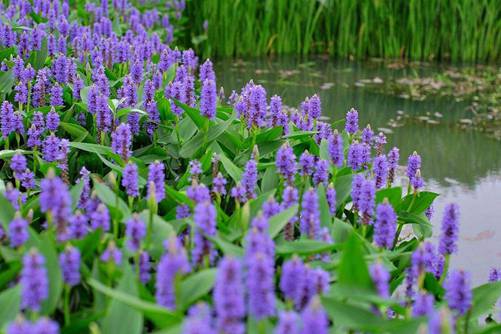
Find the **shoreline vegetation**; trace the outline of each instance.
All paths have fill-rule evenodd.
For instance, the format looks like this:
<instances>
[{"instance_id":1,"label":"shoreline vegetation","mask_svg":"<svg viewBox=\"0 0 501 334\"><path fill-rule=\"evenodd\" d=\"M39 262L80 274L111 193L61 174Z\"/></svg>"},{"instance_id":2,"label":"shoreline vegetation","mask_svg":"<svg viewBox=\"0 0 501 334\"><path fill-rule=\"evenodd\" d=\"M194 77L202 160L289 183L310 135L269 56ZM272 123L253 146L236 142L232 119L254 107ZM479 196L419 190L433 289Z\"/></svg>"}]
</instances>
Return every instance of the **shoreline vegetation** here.
<instances>
[{"instance_id":1,"label":"shoreline vegetation","mask_svg":"<svg viewBox=\"0 0 501 334\"><path fill-rule=\"evenodd\" d=\"M359 112L352 108L340 119L324 123L322 100L315 94L305 97L298 110L289 110L280 96L270 96L265 87L250 81L229 96L219 92L212 62L189 49L178 48L185 36L186 4L183 0L143 4L121 0L95 2L36 0L13 0L0 7L0 334L51 334L88 332L94 334L241 334L414 333L447 334L493 333L500 331L501 268L495 263L482 284L473 288L468 268L450 268L450 259L457 253L461 217L459 205L449 202L442 212L433 212L438 193L428 191L421 170L423 157L416 152L402 157L398 147L389 146L385 135L359 123ZM442 216L440 235L432 240L432 215ZM394 181L403 167L407 181L403 186Z\"/></svg>"},{"instance_id":2,"label":"shoreline vegetation","mask_svg":"<svg viewBox=\"0 0 501 334\"><path fill-rule=\"evenodd\" d=\"M278 0L256 1L195 0L188 3L187 11L189 19L185 26L197 51L207 57L282 54L328 54L337 58L364 59L368 57L395 58L417 60L433 60L482 63L499 61L501 57L501 10L498 2L494 0L410 1L384 1L366 0L360 1L338 0Z\"/></svg>"}]
</instances>

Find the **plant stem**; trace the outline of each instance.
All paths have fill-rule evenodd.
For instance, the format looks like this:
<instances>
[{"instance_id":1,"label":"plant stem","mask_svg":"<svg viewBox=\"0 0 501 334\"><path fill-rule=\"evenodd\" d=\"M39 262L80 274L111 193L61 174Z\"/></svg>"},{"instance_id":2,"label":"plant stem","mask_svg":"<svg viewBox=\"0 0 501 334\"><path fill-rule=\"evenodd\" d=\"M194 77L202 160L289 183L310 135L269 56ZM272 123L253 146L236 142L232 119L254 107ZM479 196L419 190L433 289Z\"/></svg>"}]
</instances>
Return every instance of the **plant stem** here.
<instances>
[{"instance_id":1,"label":"plant stem","mask_svg":"<svg viewBox=\"0 0 501 334\"><path fill-rule=\"evenodd\" d=\"M65 283L64 292L64 299L63 303L64 303L63 307L64 313L64 321L66 327L70 322L70 309L69 304L71 288L66 284Z\"/></svg>"}]
</instances>

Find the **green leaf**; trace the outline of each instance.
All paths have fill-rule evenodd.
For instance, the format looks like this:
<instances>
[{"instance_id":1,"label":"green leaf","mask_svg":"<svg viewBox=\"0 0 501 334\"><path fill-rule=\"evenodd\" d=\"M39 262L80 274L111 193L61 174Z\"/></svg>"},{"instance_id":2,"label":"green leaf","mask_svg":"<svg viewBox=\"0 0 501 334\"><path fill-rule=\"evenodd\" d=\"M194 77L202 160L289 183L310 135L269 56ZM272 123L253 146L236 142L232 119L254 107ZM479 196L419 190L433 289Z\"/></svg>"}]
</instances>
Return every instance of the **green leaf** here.
<instances>
[{"instance_id":1,"label":"green leaf","mask_svg":"<svg viewBox=\"0 0 501 334\"><path fill-rule=\"evenodd\" d=\"M194 158L196 153L202 148L207 141L206 140L206 135L202 132L198 132L198 133L181 146L181 150L179 151L179 155L183 158L187 159L192 158Z\"/></svg>"},{"instance_id":2,"label":"green leaf","mask_svg":"<svg viewBox=\"0 0 501 334\"><path fill-rule=\"evenodd\" d=\"M402 187L394 187L392 188L385 188L377 191L376 194L376 203L381 203L383 202L386 197L392 206L393 208L397 208L399 205L401 200L402 194Z\"/></svg>"},{"instance_id":3,"label":"green leaf","mask_svg":"<svg viewBox=\"0 0 501 334\"><path fill-rule=\"evenodd\" d=\"M157 215L153 215L152 236L150 253L153 258L159 258L164 251L164 241L170 237L176 234L171 224L166 221L162 218ZM141 219L147 224L149 224L150 214L150 210L143 210L140 215Z\"/></svg>"},{"instance_id":4,"label":"green leaf","mask_svg":"<svg viewBox=\"0 0 501 334\"><path fill-rule=\"evenodd\" d=\"M209 120L200 114L200 111L187 105L176 100L174 100L175 104L183 109L185 112L193 121L199 129L203 129L207 127L207 122L208 124Z\"/></svg>"},{"instance_id":5,"label":"green leaf","mask_svg":"<svg viewBox=\"0 0 501 334\"><path fill-rule=\"evenodd\" d=\"M230 256L237 257L241 257L245 254L243 248L238 246L231 242L225 240L218 236L219 237L206 237L210 240L216 244L216 245L225 255Z\"/></svg>"},{"instance_id":6,"label":"green leaf","mask_svg":"<svg viewBox=\"0 0 501 334\"><path fill-rule=\"evenodd\" d=\"M361 242L357 236L355 231L351 235L346 242L341 256L338 271L338 282L343 285L352 286L356 286L362 288L372 289L373 285L371 278L370 279L368 268L364 258L363 248Z\"/></svg>"},{"instance_id":7,"label":"green leaf","mask_svg":"<svg viewBox=\"0 0 501 334\"><path fill-rule=\"evenodd\" d=\"M229 159L223 154L221 155L220 156L220 160L223 166L226 171L231 177L235 182L239 182L241 180L242 170L239 168Z\"/></svg>"},{"instance_id":8,"label":"green leaf","mask_svg":"<svg viewBox=\"0 0 501 334\"><path fill-rule=\"evenodd\" d=\"M216 123L218 124L212 125L210 126L208 131L207 138L208 142L210 142L217 139L220 135L224 133L229 126L230 126L234 119L234 118L233 114L227 121L221 122Z\"/></svg>"},{"instance_id":9,"label":"green leaf","mask_svg":"<svg viewBox=\"0 0 501 334\"><path fill-rule=\"evenodd\" d=\"M336 177L334 185L336 192L336 205L339 207L349 198L351 194L352 182L352 174L347 174L349 175L344 175L337 177Z\"/></svg>"},{"instance_id":10,"label":"green leaf","mask_svg":"<svg viewBox=\"0 0 501 334\"><path fill-rule=\"evenodd\" d=\"M331 226L331 217L329 205L326 198L326 190L323 184L320 184L317 189L318 200L319 204L320 219L322 227L327 227Z\"/></svg>"},{"instance_id":11,"label":"green leaf","mask_svg":"<svg viewBox=\"0 0 501 334\"><path fill-rule=\"evenodd\" d=\"M276 166L271 166L266 169L262 179L261 188L262 192L268 192L274 189L276 189L279 183L280 179L275 167Z\"/></svg>"},{"instance_id":12,"label":"green leaf","mask_svg":"<svg viewBox=\"0 0 501 334\"><path fill-rule=\"evenodd\" d=\"M9 70L5 72L0 72L0 93L3 93L8 94L12 92L13 86L15 81L14 77L12 73L12 69Z\"/></svg>"},{"instance_id":13,"label":"green leaf","mask_svg":"<svg viewBox=\"0 0 501 334\"><path fill-rule=\"evenodd\" d=\"M181 310L183 311L187 309L195 302L199 299L206 295L213 288L216 276L217 269L213 268L199 271L183 280L180 285L180 296Z\"/></svg>"},{"instance_id":14,"label":"green leaf","mask_svg":"<svg viewBox=\"0 0 501 334\"><path fill-rule=\"evenodd\" d=\"M296 204L284 210L273 216L269 220L269 233L271 238L275 238L286 225L290 219L296 215L298 209L298 205Z\"/></svg>"},{"instance_id":15,"label":"green leaf","mask_svg":"<svg viewBox=\"0 0 501 334\"><path fill-rule=\"evenodd\" d=\"M296 241L290 242L285 242L277 244L276 249L276 253L279 255L290 255L294 254L303 255L309 255L321 253L330 251L339 247L336 245L315 240L305 239L301 239Z\"/></svg>"},{"instance_id":16,"label":"green leaf","mask_svg":"<svg viewBox=\"0 0 501 334\"><path fill-rule=\"evenodd\" d=\"M108 287L91 277L87 282L89 285L99 292L133 308L138 311L143 313L144 316L154 322L158 327L166 327L170 325L175 324L181 321L178 315L177 315L165 308L156 304L145 301L124 291ZM124 331L123 333L128 333L128 331Z\"/></svg>"},{"instance_id":17,"label":"green leaf","mask_svg":"<svg viewBox=\"0 0 501 334\"><path fill-rule=\"evenodd\" d=\"M136 309L132 307L123 301L112 297L112 301L108 308L107 314L102 323L102 328L104 333L115 334L124 334L122 333L138 334L142 333L143 325L143 314ZM116 291L126 293L131 297L136 298L138 294L135 277L128 263L124 268L124 273L118 284Z\"/></svg>"},{"instance_id":18,"label":"green leaf","mask_svg":"<svg viewBox=\"0 0 501 334\"><path fill-rule=\"evenodd\" d=\"M90 143L74 142L70 142L69 146L80 150L98 154L97 153L106 155L110 155L113 153L110 147L102 145Z\"/></svg>"},{"instance_id":19,"label":"green leaf","mask_svg":"<svg viewBox=\"0 0 501 334\"><path fill-rule=\"evenodd\" d=\"M19 285L18 285L0 293L0 328L2 328L8 323L14 320L18 313L20 305L21 298L20 297L20 291L21 289Z\"/></svg>"},{"instance_id":20,"label":"green leaf","mask_svg":"<svg viewBox=\"0 0 501 334\"><path fill-rule=\"evenodd\" d=\"M476 319L481 316L485 315L493 311L494 306L501 296L501 281L481 285L473 289L473 304L470 315L470 319Z\"/></svg>"},{"instance_id":21,"label":"green leaf","mask_svg":"<svg viewBox=\"0 0 501 334\"><path fill-rule=\"evenodd\" d=\"M42 68L45 64L45 62L47 58L48 53L47 40L45 37L42 42L42 44L41 49L37 51L33 51L30 56L29 61L32 66L35 70L38 70Z\"/></svg>"},{"instance_id":22,"label":"green leaf","mask_svg":"<svg viewBox=\"0 0 501 334\"><path fill-rule=\"evenodd\" d=\"M403 198L401 203L397 209L397 211L405 211L416 214L420 214L424 212L433 202L435 198L439 196L437 193L424 191L417 193L417 196L413 194L409 194Z\"/></svg>"},{"instance_id":23,"label":"green leaf","mask_svg":"<svg viewBox=\"0 0 501 334\"><path fill-rule=\"evenodd\" d=\"M331 160L328 148L328 144L327 140L323 139L322 138L319 149L319 155L321 159L329 161Z\"/></svg>"},{"instance_id":24,"label":"green leaf","mask_svg":"<svg viewBox=\"0 0 501 334\"><path fill-rule=\"evenodd\" d=\"M110 207L118 209L123 215L125 217L132 215L127 205L119 196L119 195L114 192L107 186L103 183L99 182L94 182L94 189L97 195L101 200L104 204Z\"/></svg>"},{"instance_id":25,"label":"green leaf","mask_svg":"<svg viewBox=\"0 0 501 334\"><path fill-rule=\"evenodd\" d=\"M64 122L60 122L60 125L62 129L69 133L75 142L81 142L87 139L91 142L95 142L91 135L90 136L88 131L80 125L78 124Z\"/></svg>"},{"instance_id":26,"label":"green leaf","mask_svg":"<svg viewBox=\"0 0 501 334\"><path fill-rule=\"evenodd\" d=\"M8 225L14 217L15 213L15 211L11 204L4 195L5 194L0 194L0 221L3 225L5 231L9 230L8 229Z\"/></svg>"}]
</instances>

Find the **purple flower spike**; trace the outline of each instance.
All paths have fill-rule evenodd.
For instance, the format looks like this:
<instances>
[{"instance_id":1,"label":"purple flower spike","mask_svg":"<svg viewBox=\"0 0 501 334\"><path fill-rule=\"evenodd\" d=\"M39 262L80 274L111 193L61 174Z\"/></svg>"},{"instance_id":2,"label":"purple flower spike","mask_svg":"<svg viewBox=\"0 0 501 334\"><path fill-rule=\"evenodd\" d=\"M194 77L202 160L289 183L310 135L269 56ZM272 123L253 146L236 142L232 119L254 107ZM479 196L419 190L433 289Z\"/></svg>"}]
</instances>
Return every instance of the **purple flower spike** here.
<instances>
[{"instance_id":1,"label":"purple flower spike","mask_svg":"<svg viewBox=\"0 0 501 334\"><path fill-rule=\"evenodd\" d=\"M377 206L376 213L376 221L374 225L374 240L377 246L390 249L393 245L393 241L395 236L397 216L391 205L385 200L385 202Z\"/></svg>"},{"instance_id":2,"label":"purple flower spike","mask_svg":"<svg viewBox=\"0 0 501 334\"><path fill-rule=\"evenodd\" d=\"M388 184L390 185L393 183L395 175L396 168L398 167L399 155L399 150L397 147L393 147L388 154L388 166L389 170L388 177Z\"/></svg>"},{"instance_id":3,"label":"purple flower spike","mask_svg":"<svg viewBox=\"0 0 501 334\"><path fill-rule=\"evenodd\" d=\"M304 290L307 283L306 278L307 273L307 269L301 259L295 256L294 258L285 262L282 267L282 274L280 280L280 289L285 298L289 300L293 301L297 308L299 308L303 301Z\"/></svg>"},{"instance_id":4,"label":"purple flower spike","mask_svg":"<svg viewBox=\"0 0 501 334\"><path fill-rule=\"evenodd\" d=\"M37 322L33 324L32 330L33 331L29 333L38 334L59 334L59 327L58 323L45 317L41 317Z\"/></svg>"},{"instance_id":5,"label":"purple flower spike","mask_svg":"<svg viewBox=\"0 0 501 334\"><path fill-rule=\"evenodd\" d=\"M300 334L301 322L298 314L292 311L281 311L279 315L279 319L276 327L273 334Z\"/></svg>"},{"instance_id":6,"label":"purple flower spike","mask_svg":"<svg viewBox=\"0 0 501 334\"><path fill-rule=\"evenodd\" d=\"M388 175L388 164L387 159L385 155L379 155L374 159L373 166L373 170L377 189L380 189L385 186L387 181Z\"/></svg>"},{"instance_id":7,"label":"purple flower spike","mask_svg":"<svg viewBox=\"0 0 501 334\"><path fill-rule=\"evenodd\" d=\"M213 183L212 190L213 192L220 195L221 196L226 195L227 191L226 192L226 187L227 181L220 172L219 172L215 178L213 179Z\"/></svg>"},{"instance_id":8,"label":"purple flower spike","mask_svg":"<svg viewBox=\"0 0 501 334\"><path fill-rule=\"evenodd\" d=\"M59 127L60 119L58 114L53 107L50 111L47 115L46 118L46 125L48 130L53 132L57 131L58 125Z\"/></svg>"},{"instance_id":9,"label":"purple flower spike","mask_svg":"<svg viewBox=\"0 0 501 334\"><path fill-rule=\"evenodd\" d=\"M202 115L212 120L214 120L216 116L217 94L217 90L215 82L212 80L205 80L202 85L200 96L200 111Z\"/></svg>"},{"instance_id":10,"label":"purple flower spike","mask_svg":"<svg viewBox=\"0 0 501 334\"><path fill-rule=\"evenodd\" d=\"M489 282L496 282L501 280L501 270L496 268L491 268L490 272L489 273Z\"/></svg>"},{"instance_id":11,"label":"purple flower spike","mask_svg":"<svg viewBox=\"0 0 501 334\"><path fill-rule=\"evenodd\" d=\"M366 148L365 144L357 143L359 142L355 141L350 145L347 160L347 164L355 171L360 170L365 162Z\"/></svg>"},{"instance_id":12,"label":"purple flower spike","mask_svg":"<svg viewBox=\"0 0 501 334\"><path fill-rule=\"evenodd\" d=\"M74 286L79 284L81 278L80 271L80 263L81 259L80 252L77 248L69 246L60 254L59 258L59 262L62 272L64 282L70 286Z\"/></svg>"},{"instance_id":13,"label":"purple flower spike","mask_svg":"<svg viewBox=\"0 0 501 334\"><path fill-rule=\"evenodd\" d=\"M122 252L118 249L113 241L111 241L108 245L104 252L102 253L100 258L102 262L112 263L115 265L119 266L122 262Z\"/></svg>"},{"instance_id":14,"label":"purple flower spike","mask_svg":"<svg viewBox=\"0 0 501 334\"><path fill-rule=\"evenodd\" d=\"M346 114L346 120L345 129L347 133L352 134L352 135L358 131L358 111L353 108Z\"/></svg>"},{"instance_id":15,"label":"purple flower spike","mask_svg":"<svg viewBox=\"0 0 501 334\"><path fill-rule=\"evenodd\" d=\"M361 174L356 174L353 176L352 185L352 190L351 195L354 209L359 211L360 207L361 197L362 192L362 188L365 182L365 177Z\"/></svg>"},{"instance_id":16,"label":"purple flower spike","mask_svg":"<svg viewBox=\"0 0 501 334\"><path fill-rule=\"evenodd\" d=\"M251 199L256 197L256 191L258 176L257 165L256 160L252 159L247 162L245 169L242 175L242 184L245 188L247 197Z\"/></svg>"},{"instance_id":17,"label":"purple flower spike","mask_svg":"<svg viewBox=\"0 0 501 334\"><path fill-rule=\"evenodd\" d=\"M228 333L243 334L245 330L243 319L245 316L244 291L244 287L242 279L242 270L240 262L235 258L225 257L220 263L218 267L217 276L214 291L214 305L217 317L217 328L220 333Z\"/></svg>"},{"instance_id":18,"label":"purple flower spike","mask_svg":"<svg viewBox=\"0 0 501 334\"><path fill-rule=\"evenodd\" d=\"M269 196L271 197L263 204L262 209L263 215L265 218L269 218L279 213L282 209L281 205L277 202L273 196Z\"/></svg>"},{"instance_id":19,"label":"purple flower spike","mask_svg":"<svg viewBox=\"0 0 501 334\"><path fill-rule=\"evenodd\" d=\"M212 62L208 59L200 66L200 74L199 72L200 78L200 82L205 82L206 80L210 80L215 81L216 79L215 72L214 74L213 66Z\"/></svg>"},{"instance_id":20,"label":"purple flower spike","mask_svg":"<svg viewBox=\"0 0 501 334\"><path fill-rule=\"evenodd\" d=\"M10 164L10 167L16 175L18 175L22 173L26 170L27 166L27 162L25 157L23 154L17 153L12 157Z\"/></svg>"},{"instance_id":21,"label":"purple flower spike","mask_svg":"<svg viewBox=\"0 0 501 334\"><path fill-rule=\"evenodd\" d=\"M48 298L49 286L46 268L45 267L45 258L36 250L32 250L23 257L23 267L21 273L20 285L21 285L21 309L28 309L36 312L40 311L41 303Z\"/></svg>"},{"instance_id":22,"label":"purple flower spike","mask_svg":"<svg viewBox=\"0 0 501 334\"><path fill-rule=\"evenodd\" d=\"M33 324L25 319L21 316L20 316L18 317L17 317L15 321L14 321L9 324L8 325L6 329L6 334L31 334L33 331Z\"/></svg>"},{"instance_id":23,"label":"purple flower spike","mask_svg":"<svg viewBox=\"0 0 501 334\"><path fill-rule=\"evenodd\" d=\"M472 293L470 285L470 274L462 270L452 270L449 274L447 279L445 285L446 292L445 297L448 303L450 309L454 310L460 315L464 315L470 308L472 304Z\"/></svg>"},{"instance_id":24,"label":"purple flower spike","mask_svg":"<svg viewBox=\"0 0 501 334\"><path fill-rule=\"evenodd\" d=\"M329 178L329 162L326 160L320 159L316 162L315 167L315 171L313 177L313 181L315 185L323 184L325 186L327 185Z\"/></svg>"},{"instance_id":25,"label":"purple flower spike","mask_svg":"<svg viewBox=\"0 0 501 334\"><path fill-rule=\"evenodd\" d=\"M459 209L458 205L454 204L450 204L445 207L442 223L441 229L442 233L440 237L439 244L439 252L443 255L447 255L455 253L457 249L457 243L459 235Z\"/></svg>"},{"instance_id":26,"label":"purple flower spike","mask_svg":"<svg viewBox=\"0 0 501 334\"><path fill-rule=\"evenodd\" d=\"M338 130L334 130L333 134L328 138L328 148L330 157L332 162L334 166L338 167L342 167L343 166L344 158L344 151L343 140L341 136L337 131Z\"/></svg>"},{"instance_id":27,"label":"purple flower spike","mask_svg":"<svg viewBox=\"0 0 501 334\"><path fill-rule=\"evenodd\" d=\"M121 183L125 190L128 196L135 198L139 196L138 179L138 169L136 164L130 161L124 168L123 173L123 177Z\"/></svg>"},{"instance_id":28,"label":"purple flower spike","mask_svg":"<svg viewBox=\"0 0 501 334\"><path fill-rule=\"evenodd\" d=\"M329 321L327 315L324 310L322 306L318 297L314 297L302 313L301 316L303 324L303 328L300 334L308 334L312 333L319 334L327 334L329 330Z\"/></svg>"},{"instance_id":29,"label":"purple flower spike","mask_svg":"<svg viewBox=\"0 0 501 334\"><path fill-rule=\"evenodd\" d=\"M286 142L281 146L277 152L276 157L276 166L277 170L280 174L289 184L293 182L296 171L296 157L293 151L288 142Z\"/></svg>"},{"instance_id":30,"label":"purple flower spike","mask_svg":"<svg viewBox=\"0 0 501 334\"><path fill-rule=\"evenodd\" d=\"M143 240L146 235L146 226L144 222L140 218L136 213L135 215L126 222L126 226L127 246L131 252L135 252L139 249L141 245L141 241Z\"/></svg>"},{"instance_id":31,"label":"purple flower spike","mask_svg":"<svg viewBox=\"0 0 501 334\"><path fill-rule=\"evenodd\" d=\"M153 184L154 186L155 194L154 192L155 197L155 201L158 203L162 201L165 197L165 188L164 181L165 177L164 170L164 165L156 160L155 162L149 165L148 184L150 185ZM151 187L149 185L148 189L148 198L152 195Z\"/></svg>"},{"instance_id":32,"label":"purple flower spike","mask_svg":"<svg viewBox=\"0 0 501 334\"><path fill-rule=\"evenodd\" d=\"M98 208L94 211L90 213L90 218L92 229L97 230L95 229L102 228L106 233L110 228L110 217L108 209L104 204L100 203L97 207Z\"/></svg>"},{"instance_id":33,"label":"purple flower spike","mask_svg":"<svg viewBox=\"0 0 501 334\"><path fill-rule=\"evenodd\" d=\"M332 183L327 187L326 192L326 199L329 206L329 211L332 216L334 216L336 213L336 191Z\"/></svg>"},{"instance_id":34,"label":"purple flower spike","mask_svg":"<svg viewBox=\"0 0 501 334\"><path fill-rule=\"evenodd\" d=\"M175 287L174 285L176 276L188 273L190 269L189 263L184 249L176 237L170 237L166 243L167 252L162 256L158 264L157 270L156 289L156 302L159 304L172 310L176 307Z\"/></svg>"},{"instance_id":35,"label":"purple flower spike","mask_svg":"<svg viewBox=\"0 0 501 334\"><path fill-rule=\"evenodd\" d=\"M380 297L385 299L390 297L390 292L389 285L390 275L384 266L380 263L376 263L370 266L370 274L377 292Z\"/></svg>"},{"instance_id":36,"label":"purple flower spike","mask_svg":"<svg viewBox=\"0 0 501 334\"><path fill-rule=\"evenodd\" d=\"M10 243L12 247L17 248L23 245L27 241L29 237L28 228L28 222L22 218L18 211L15 217L10 223L8 227L8 232Z\"/></svg>"},{"instance_id":37,"label":"purple flower spike","mask_svg":"<svg viewBox=\"0 0 501 334\"><path fill-rule=\"evenodd\" d=\"M412 307L412 316L415 317L423 316L431 314L433 311L434 302L434 298L433 296L426 293L419 293L416 297L414 303Z\"/></svg>"},{"instance_id":38,"label":"purple flower spike","mask_svg":"<svg viewBox=\"0 0 501 334\"><path fill-rule=\"evenodd\" d=\"M111 145L113 152L121 156L124 161L128 161L131 155L132 135L131 130L129 125L125 123L121 123L115 130L111 135L112 142Z\"/></svg>"},{"instance_id":39,"label":"purple flower spike","mask_svg":"<svg viewBox=\"0 0 501 334\"><path fill-rule=\"evenodd\" d=\"M71 238L76 239L82 239L88 233L89 229L88 220L87 216L79 212L81 211L76 211L74 215L69 218L69 233Z\"/></svg>"},{"instance_id":40,"label":"purple flower spike","mask_svg":"<svg viewBox=\"0 0 501 334\"><path fill-rule=\"evenodd\" d=\"M302 201L302 209L300 217L300 223L301 233L306 236L312 239L317 239L318 237L320 226L319 206L317 193L314 189L310 189L304 193Z\"/></svg>"},{"instance_id":41,"label":"purple flower spike","mask_svg":"<svg viewBox=\"0 0 501 334\"><path fill-rule=\"evenodd\" d=\"M362 186L360 196L359 210L362 215L362 223L367 225L371 223L371 219L373 214L375 203L375 185L374 181L370 180L365 180Z\"/></svg>"},{"instance_id":42,"label":"purple flower spike","mask_svg":"<svg viewBox=\"0 0 501 334\"><path fill-rule=\"evenodd\" d=\"M367 125L363 130L361 136L361 138L362 142L368 145L371 145L374 135L374 133L371 128L370 125Z\"/></svg>"},{"instance_id":43,"label":"purple flower spike","mask_svg":"<svg viewBox=\"0 0 501 334\"><path fill-rule=\"evenodd\" d=\"M148 283L150 280L151 276L150 272L151 268L151 263L149 254L145 251L141 251L139 255L139 264L138 262L139 270L139 275L140 281L144 284Z\"/></svg>"},{"instance_id":44,"label":"purple flower spike","mask_svg":"<svg viewBox=\"0 0 501 334\"><path fill-rule=\"evenodd\" d=\"M406 172L409 179L412 182L418 170L421 169L421 157L415 152L411 155L410 155L408 159L407 170Z\"/></svg>"},{"instance_id":45,"label":"purple flower spike","mask_svg":"<svg viewBox=\"0 0 501 334\"><path fill-rule=\"evenodd\" d=\"M271 316L275 315L275 303L276 305L274 290L274 263L273 258L261 252L256 252L247 262L248 267L247 276L247 288L249 292L249 314L259 320Z\"/></svg>"},{"instance_id":46,"label":"purple flower spike","mask_svg":"<svg viewBox=\"0 0 501 334\"><path fill-rule=\"evenodd\" d=\"M313 175L315 168L315 157L308 152L309 151L304 151L300 157L299 162L301 173L301 175L305 176L309 176Z\"/></svg>"},{"instance_id":47,"label":"purple flower spike","mask_svg":"<svg viewBox=\"0 0 501 334\"><path fill-rule=\"evenodd\" d=\"M194 238L194 245L192 253L192 259L194 264L201 264L206 256L208 256L211 263L213 262L215 253L214 247L211 242L205 236L215 236L216 232L216 209L210 202L206 201L196 205L193 219L196 227Z\"/></svg>"}]
</instances>

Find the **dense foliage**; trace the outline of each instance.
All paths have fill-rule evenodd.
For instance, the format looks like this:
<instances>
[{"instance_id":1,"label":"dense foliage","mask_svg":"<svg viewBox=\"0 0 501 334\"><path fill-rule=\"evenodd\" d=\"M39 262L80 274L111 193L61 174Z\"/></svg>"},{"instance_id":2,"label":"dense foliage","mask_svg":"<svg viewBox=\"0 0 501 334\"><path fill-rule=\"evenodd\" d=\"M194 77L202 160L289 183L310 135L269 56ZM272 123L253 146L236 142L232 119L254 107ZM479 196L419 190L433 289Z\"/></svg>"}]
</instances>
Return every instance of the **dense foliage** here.
<instances>
[{"instance_id":1,"label":"dense foliage","mask_svg":"<svg viewBox=\"0 0 501 334\"><path fill-rule=\"evenodd\" d=\"M356 57L401 58L419 60L446 60L476 62L500 60L501 53L498 46L501 42L501 9L497 0L455 0L451 1L431 0L422 1L332 0L276 0L258 1L194 0L188 3L189 23L185 26L193 33L195 46L207 55L234 56L277 54L309 54L326 53L340 58Z\"/></svg>"},{"instance_id":2,"label":"dense foliage","mask_svg":"<svg viewBox=\"0 0 501 334\"><path fill-rule=\"evenodd\" d=\"M495 305L501 293L500 272L492 270L490 282L472 290L468 271L448 269L449 257L456 252L460 209L452 203L445 208L439 245L430 243L432 204L438 195L425 190L420 171L421 158L416 152L408 158L404 185L396 181L400 173L398 148L387 148L385 135L358 126L358 111L351 109L344 120L330 124L321 119L322 105L317 95L307 98L297 110L284 107L279 96L268 98L265 88L251 82L228 98L216 89L216 77L209 59L201 64L192 50L180 51L172 45L177 35L171 23L180 18L184 2L134 7L125 1L79 3L17 0L3 6L0 27L1 60L0 157L0 331L7 333L254 333L412 333L420 330L431 333L491 333L501 330L495 319Z\"/></svg>"}]
</instances>

